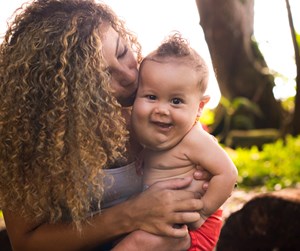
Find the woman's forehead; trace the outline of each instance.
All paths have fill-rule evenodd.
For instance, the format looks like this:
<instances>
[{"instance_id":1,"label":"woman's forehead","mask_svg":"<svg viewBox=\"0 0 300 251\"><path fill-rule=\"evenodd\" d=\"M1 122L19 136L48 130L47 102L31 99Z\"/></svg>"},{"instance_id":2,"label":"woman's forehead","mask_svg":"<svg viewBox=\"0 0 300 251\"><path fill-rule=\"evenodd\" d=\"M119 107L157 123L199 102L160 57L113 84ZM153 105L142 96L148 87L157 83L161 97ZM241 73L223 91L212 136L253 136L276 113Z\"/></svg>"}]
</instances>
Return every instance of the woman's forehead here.
<instances>
[{"instance_id":1,"label":"woman's forehead","mask_svg":"<svg viewBox=\"0 0 300 251\"><path fill-rule=\"evenodd\" d=\"M106 25L108 26L102 27L100 28L102 36L102 48L105 59L106 58L109 56L115 56L117 52L119 46L120 40L120 36L118 32L113 29L110 25Z\"/></svg>"}]
</instances>

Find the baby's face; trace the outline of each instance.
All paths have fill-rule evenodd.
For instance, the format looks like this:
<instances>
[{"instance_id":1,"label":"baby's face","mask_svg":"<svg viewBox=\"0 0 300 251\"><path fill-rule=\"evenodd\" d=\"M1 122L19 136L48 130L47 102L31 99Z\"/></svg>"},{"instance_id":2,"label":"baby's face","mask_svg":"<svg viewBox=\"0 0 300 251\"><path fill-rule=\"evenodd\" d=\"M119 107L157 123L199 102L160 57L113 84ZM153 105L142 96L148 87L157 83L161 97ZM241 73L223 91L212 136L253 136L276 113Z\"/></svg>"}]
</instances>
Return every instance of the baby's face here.
<instances>
[{"instance_id":1,"label":"baby's face","mask_svg":"<svg viewBox=\"0 0 300 251\"><path fill-rule=\"evenodd\" d=\"M200 111L200 103L202 95L198 84L199 78L196 72L187 66L182 64L177 64L173 62L163 63L147 60L142 64L140 75L139 86L136 99L133 107L132 120L135 131L141 144L154 150L166 150L176 145L193 126Z\"/></svg>"}]
</instances>

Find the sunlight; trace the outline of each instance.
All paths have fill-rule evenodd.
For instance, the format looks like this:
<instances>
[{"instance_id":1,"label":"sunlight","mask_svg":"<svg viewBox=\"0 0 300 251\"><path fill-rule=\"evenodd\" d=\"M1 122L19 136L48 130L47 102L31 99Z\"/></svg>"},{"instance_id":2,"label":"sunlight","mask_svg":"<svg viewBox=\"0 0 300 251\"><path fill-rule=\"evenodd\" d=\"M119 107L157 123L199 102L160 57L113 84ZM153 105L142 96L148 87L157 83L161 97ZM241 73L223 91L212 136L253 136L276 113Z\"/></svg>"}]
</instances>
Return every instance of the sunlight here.
<instances>
[{"instance_id":1,"label":"sunlight","mask_svg":"<svg viewBox=\"0 0 300 251\"><path fill-rule=\"evenodd\" d=\"M208 105L209 109L215 107L218 103L221 95L218 86L213 70L209 53L199 21L200 21L195 1L163 0L142 1L138 0L101 0L111 6L116 13L123 19L131 30L136 33L143 47L143 54L145 55L157 47L160 42L171 32L175 30L180 31L190 42L190 43L208 63L210 70L210 81L207 93L212 97ZM276 98L285 98L288 96L295 95L293 91L286 93L287 90L293 90L295 85L296 67L294 61L294 53L291 40L287 18L287 14L284 0L256 0L255 5L254 34L261 50L270 69L278 73L278 77L283 76L281 81L276 81L280 83L276 88ZM0 1L0 33L3 34L6 29L6 21L16 8L27 1L23 0ZM295 10L300 9L300 0L290 0L290 2L294 16L293 17L296 28L300 33L300 15L297 16ZM284 97L279 96L283 87L284 89ZM288 89L285 85L289 85Z\"/></svg>"},{"instance_id":2,"label":"sunlight","mask_svg":"<svg viewBox=\"0 0 300 251\"><path fill-rule=\"evenodd\" d=\"M207 105L208 108L213 108L217 106L221 96L216 78L213 69L209 53L202 29L199 23L200 20L195 1L163 0L164 1L154 0L148 2L136 0L128 0L124 1L116 0L104 0L104 2L110 5L115 11L120 16L125 20L128 27L138 35L139 40L143 47L143 54L145 55L156 48L164 38L174 30L180 31L184 37L188 39L191 45L206 61L209 67L210 77L207 94L211 96L211 99Z\"/></svg>"},{"instance_id":3,"label":"sunlight","mask_svg":"<svg viewBox=\"0 0 300 251\"><path fill-rule=\"evenodd\" d=\"M255 2L254 35L264 56L264 57L269 68L276 73L275 82L275 86L273 91L276 99L285 99L295 95L295 88L296 84L295 80L296 74L296 69L293 46L289 26L286 8L286 4L284 0L272 0L272 8L270 8L270 1L266 0L259 0ZM290 4L292 9L293 21L297 32L300 33L300 16L296 14L295 10L300 9L300 1L296 0L290 0Z\"/></svg>"}]
</instances>

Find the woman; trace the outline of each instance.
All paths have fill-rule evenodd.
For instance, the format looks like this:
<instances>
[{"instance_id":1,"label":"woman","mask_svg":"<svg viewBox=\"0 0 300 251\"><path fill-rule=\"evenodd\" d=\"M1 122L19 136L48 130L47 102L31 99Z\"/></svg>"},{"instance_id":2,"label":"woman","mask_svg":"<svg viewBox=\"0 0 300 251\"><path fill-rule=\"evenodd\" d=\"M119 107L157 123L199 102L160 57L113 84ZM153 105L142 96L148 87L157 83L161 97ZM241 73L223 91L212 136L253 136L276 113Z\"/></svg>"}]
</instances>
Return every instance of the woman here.
<instances>
[{"instance_id":1,"label":"woman","mask_svg":"<svg viewBox=\"0 0 300 251\"><path fill-rule=\"evenodd\" d=\"M115 246L115 250L123 250L127 247L133 250L160 248L159 250L183 250L189 247L190 239L186 228L176 229L172 227L174 223L189 223L199 219L198 211L203 207L197 195L180 189L189 185L193 179L178 179L156 184L145 192L138 194L141 190L139 176L135 174L134 161L140 149L133 137L129 137L130 126L128 120L137 87L137 67L141 58L140 47L136 39L108 7L90 0L38 0L27 5L23 12L17 10L15 19L10 25L0 48L0 150L0 202L13 250L89 250L127 234L132 233ZM203 184L199 182L199 192Z\"/></svg>"}]
</instances>

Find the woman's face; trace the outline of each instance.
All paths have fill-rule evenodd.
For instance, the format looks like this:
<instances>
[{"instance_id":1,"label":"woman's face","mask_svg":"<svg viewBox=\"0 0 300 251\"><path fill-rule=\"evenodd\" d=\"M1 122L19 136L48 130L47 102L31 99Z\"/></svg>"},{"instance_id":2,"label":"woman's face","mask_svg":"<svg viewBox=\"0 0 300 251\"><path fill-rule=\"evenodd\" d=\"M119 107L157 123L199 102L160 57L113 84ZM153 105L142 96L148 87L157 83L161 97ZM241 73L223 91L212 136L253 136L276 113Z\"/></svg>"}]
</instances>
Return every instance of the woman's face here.
<instances>
[{"instance_id":1,"label":"woman's face","mask_svg":"<svg viewBox=\"0 0 300 251\"><path fill-rule=\"evenodd\" d=\"M103 47L103 55L108 65L108 70L111 75L111 84L114 94L118 101L121 105L126 107L132 105L134 100L137 88L137 80L138 76L137 63L136 59L133 53L124 39L109 25L101 28L103 35L102 41Z\"/></svg>"}]
</instances>

